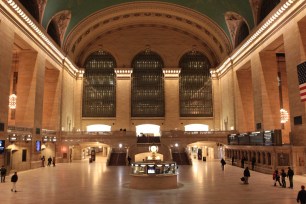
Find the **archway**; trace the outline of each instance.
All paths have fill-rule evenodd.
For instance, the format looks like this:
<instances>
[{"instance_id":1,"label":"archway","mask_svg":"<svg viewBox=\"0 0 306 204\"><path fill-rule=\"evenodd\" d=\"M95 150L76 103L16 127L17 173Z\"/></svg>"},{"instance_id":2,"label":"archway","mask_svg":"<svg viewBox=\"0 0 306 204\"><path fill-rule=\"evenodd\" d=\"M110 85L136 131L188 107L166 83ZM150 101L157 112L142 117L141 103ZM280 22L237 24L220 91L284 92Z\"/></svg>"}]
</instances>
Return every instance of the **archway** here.
<instances>
[{"instance_id":1,"label":"archway","mask_svg":"<svg viewBox=\"0 0 306 204\"><path fill-rule=\"evenodd\" d=\"M209 130L209 126L204 124L191 124L189 125L185 125L185 131L207 131Z\"/></svg>"},{"instance_id":2,"label":"archway","mask_svg":"<svg viewBox=\"0 0 306 204\"><path fill-rule=\"evenodd\" d=\"M152 124L142 124L144 125L140 125L136 126L136 135L139 136L161 136L160 131L160 126Z\"/></svg>"},{"instance_id":3,"label":"archway","mask_svg":"<svg viewBox=\"0 0 306 204\"><path fill-rule=\"evenodd\" d=\"M111 131L111 126L107 125L99 124L93 124L95 125L90 125L86 127L86 131L89 132L107 132Z\"/></svg>"}]
</instances>

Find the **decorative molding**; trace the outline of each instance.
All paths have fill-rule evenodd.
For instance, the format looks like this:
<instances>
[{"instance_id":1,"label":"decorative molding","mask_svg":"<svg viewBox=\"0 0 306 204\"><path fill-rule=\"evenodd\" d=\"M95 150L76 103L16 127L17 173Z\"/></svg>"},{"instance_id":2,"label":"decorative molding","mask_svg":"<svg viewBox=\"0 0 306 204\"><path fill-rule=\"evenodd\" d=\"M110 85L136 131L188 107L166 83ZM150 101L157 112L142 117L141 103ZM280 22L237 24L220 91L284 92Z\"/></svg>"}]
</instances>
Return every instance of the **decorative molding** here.
<instances>
[{"instance_id":1,"label":"decorative molding","mask_svg":"<svg viewBox=\"0 0 306 204\"><path fill-rule=\"evenodd\" d=\"M302 5L306 6L305 5L305 1L295 0L284 0L276 7L278 8L274 13L270 13L266 21L262 22L258 28L252 33L254 34L249 35L246 41L221 64L216 68L216 72L219 77L226 73L227 71L231 69L234 64L242 60L246 55L246 53L250 53L254 49L260 45L258 44L265 42L264 40L270 35L274 33L280 29L285 23L295 16L297 12L301 12L298 8Z\"/></svg>"},{"instance_id":2,"label":"decorative molding","mask_svg":"<svg viewBox=\"0 0 306 204\"><path fill-rule=\"evenodd\" d=\"M115 68L114 71L115 69L116 77L119 79L130 79L131 77L131 73L132 75L133 69L131 68Z\"/></svg>"},{"instance_id":3,"label":"decorative molding","mask_svg":"<svg viewBox=\"0 0 306 204\"><path fill-rule=\"evenodd\" d=\"M163 68L163 71L165 78L179 78L180 72L181 72L181 68Z\"/></svg>"},{"instance_id":4,"label":"decorative molding","mask_svg":"<svg viewBox=\"0 0 306 204\"><path fill-rule=\"evenodd\" d=\"M24 12L14 0L2 0L0 3L4 15L10 16L12 23L26 35L32 38L35 43L40 47L43 47L46 54L52 58L53 58L55 62L63 66L63 69L67 69L69 73L75 76L78 71L77 65L76 67L72 61L63 54L62 50L57 47L57 46L53 44L45 30L40 28L42 27L36 23L38 22L33 21L31 17L28 16L26 12Z\"/></svg>"}]
</instances>

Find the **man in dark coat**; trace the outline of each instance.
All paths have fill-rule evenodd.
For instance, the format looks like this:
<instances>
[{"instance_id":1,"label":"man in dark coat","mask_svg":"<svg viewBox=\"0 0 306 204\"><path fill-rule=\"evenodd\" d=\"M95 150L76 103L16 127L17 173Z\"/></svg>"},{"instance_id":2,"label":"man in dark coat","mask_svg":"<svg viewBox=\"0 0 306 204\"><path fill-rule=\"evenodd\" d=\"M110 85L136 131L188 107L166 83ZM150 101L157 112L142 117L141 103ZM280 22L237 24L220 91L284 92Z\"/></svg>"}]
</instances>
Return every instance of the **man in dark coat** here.
<instances>
[{"instance_id":1,"label":"man in dark coat","mask_svg":"<svg viewBox=\"0 0 306 204\"><path fill-rule=\"evenodd\" d=\"M226 164L225 160L222 158L220 162L221 162L222 171L224 171L224 167Z\"/></svg>"},{"instance_id":2,"label":"man in dark coat","mask_svg":"<svg viewBox=\"0 0 306 204\"><path fill-rule=\"evenodd\" d=\"M246 167L244 171L244 178L245 178L244 182L245 184L249 184L248 181L248 180L250 176L250 172L248 167Z\"/></svg>"},{"instance_id":3,"label":"man in dark coat","mask_svg":"<svg viewBox=\"0 0 306 204\"><path fill-rule=\"evenodd\" d=\"M16 188L16 184L18 180L18 176L16 171L12 177L11 176L11 181L13 184L11 191L13 192L17 192Z\"/></svg>"},{"instance_id":4,"label":"man in dark coat","mask_svg":"<svg viewBox=\"0 0 306 204\"><path fill-rule=\"evenodd\" d=\"M300 202L302 204L306 204L306 195L305 186L303 185L302 184L301 189L298 193L297 200L297 202Z\"/></svg>"},{"instance_id":5,"label":"man in dark coat","mask_svg":"<svg viewBox=\"0 0 306 204\"><path fill-rule=\"evenodd\" d=\"M293 178L294 172L289 166L288 169L287 176L289 179L290 187L289 188L293 189Z\"/></svg>"}]
</instances>

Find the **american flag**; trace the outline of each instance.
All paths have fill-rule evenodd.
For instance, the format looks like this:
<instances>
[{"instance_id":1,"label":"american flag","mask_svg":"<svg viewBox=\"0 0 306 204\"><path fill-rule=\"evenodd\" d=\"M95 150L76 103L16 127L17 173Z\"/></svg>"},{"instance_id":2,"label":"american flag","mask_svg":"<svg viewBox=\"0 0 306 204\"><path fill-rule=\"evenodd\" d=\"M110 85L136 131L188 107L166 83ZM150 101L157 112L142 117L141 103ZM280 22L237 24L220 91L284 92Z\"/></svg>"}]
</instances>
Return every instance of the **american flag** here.
<instances>
[{"instance_id":1,"label":"american flag","mask_svg":"<svg viewBox=\"0 0 306 204\"><path fill-rule=\"evenodd\" d=\"M299 84L300 93L301 101L304 102L306 101L306 62L302 62L304 63L299 64L297 67L298 76Z\"/></svg>"}]
</instances>

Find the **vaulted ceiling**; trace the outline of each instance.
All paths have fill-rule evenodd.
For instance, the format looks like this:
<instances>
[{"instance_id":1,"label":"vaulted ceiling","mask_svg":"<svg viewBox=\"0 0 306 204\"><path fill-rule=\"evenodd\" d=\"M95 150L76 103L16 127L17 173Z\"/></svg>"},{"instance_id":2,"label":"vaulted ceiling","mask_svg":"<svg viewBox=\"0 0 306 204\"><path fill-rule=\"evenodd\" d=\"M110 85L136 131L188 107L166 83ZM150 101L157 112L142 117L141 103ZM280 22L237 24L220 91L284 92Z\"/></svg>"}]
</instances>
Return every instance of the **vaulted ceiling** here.
<instances>
[{"instance_id":1,"label":"vaulted ceiling","mask_svg":"<svg viewBox=\"0 0 306 204\"><path fill-rule=\"evenodd\" d=\"M281 0L274 0L269 1L261 0L168 0L164 1L158 0L154 1L100 0L19 0L28 10L33 8L33 4L37 5L38 9L31 13L46 30L51 37L76 64L82 67L90 54L99 50L104 50L112 53L118 62L119 66L129 65L133 56L148 46L168 60L168 67L176 67L180 57L188 51L195 49L203 53L209 60L213 68L218 66L249 34L259 23L261 16L265 17ZM264 16L259 12L265 11Z\"/></svg>"},{"instance_id":2,"label":"vaulted ceiling","mask_svg":"<svg viewBox=\"0 0 306 204\"><path fill-rule=\"evenodd\" d=\"M253 28L254 22L251 6L249 0L173 0L161 1L157 1L158 2L165 2L174 4L191 9L201 14L210 18L214 22L219 25L222 30L229 35L229 33L224 16L226 12L234 12L242 16L247 22L250 28ZM144 0L140 1L114 0L49 0L45 9L43 20L43 26L47 27L48 24L54 15L61 11L66 10L71 11L71 19L67 29L67 34L82 21L94 13L99 11L119 4L131 2L153 2Z\"/></svg>"}]
</instances>

